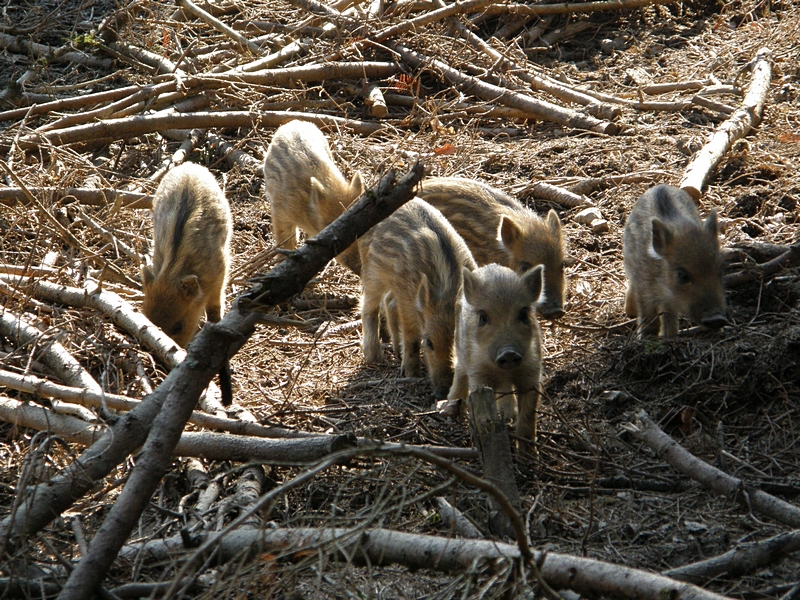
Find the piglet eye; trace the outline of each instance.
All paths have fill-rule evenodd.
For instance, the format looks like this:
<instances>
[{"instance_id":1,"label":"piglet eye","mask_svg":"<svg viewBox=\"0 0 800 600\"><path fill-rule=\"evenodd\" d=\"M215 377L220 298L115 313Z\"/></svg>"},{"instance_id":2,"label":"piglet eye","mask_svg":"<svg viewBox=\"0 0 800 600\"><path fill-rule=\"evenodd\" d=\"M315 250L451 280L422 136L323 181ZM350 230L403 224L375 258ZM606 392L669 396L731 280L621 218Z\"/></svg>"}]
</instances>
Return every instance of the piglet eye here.
<instances>
[{"instance_id":1,"label":"piglet eye","mask_svg":"<svg viewBox=\"0 0 800 600\"><path fill-rule=\"evenodd\" d=\"M691 282L691 277L686 270L682 268L678 268L676 271L676 279L679 284L686 284Z\"/></svg>"},{"instance_id":2,"label":"piglet eye","mask_svg":"<svg viewBox=\"0 0 800 600\"><path fill-rule=\"evenodd\" d=\"M489 318L488 314L484 311L479 309L478 314L478 325L480 326L484 326L488 324L489 322Z\"/></svg>"},{"instance_id":3,"label":"piglet eye","mask_svg":"<svg viewBox=\"0 0 800 600\"><path fill-rule=\"evenodd\" d=\"M532 268L533 264L526 262L520 262L519 267L519 269L520 273L524 273L528 271Z\"/></svg>"},{"instance_id":4,"label":"piglet eye","mask_svg":"<svg viewBox=\"0 0 800 600\"><path fill-rule=\"evenodd\" d=\"M434 350L434 346L433 343L430 338L427 338L425 341L425 345L429 350L433 351Z\"/></svg>"},{"instance_id":5,"label":"piglet eye","mask_svg":"<svg viewBox=\"0 0 800 600\"><path fill-rule=\"evenodd\" d=\"M173 336L181 334L183 332L184 326L183 322L177 322L173 327L170 332L170 336Z\"/></svg>"},{"instance_id":6,"label":"piglet eye","mask_svg":"<svg viewBox=\"0 0 800 600\"><path fill-rule=\"evenodd\" d=\"M525 307L520 309L519 316L519 321L526 325L530 324L530 307Z\"/></svg>"}]
</instances>

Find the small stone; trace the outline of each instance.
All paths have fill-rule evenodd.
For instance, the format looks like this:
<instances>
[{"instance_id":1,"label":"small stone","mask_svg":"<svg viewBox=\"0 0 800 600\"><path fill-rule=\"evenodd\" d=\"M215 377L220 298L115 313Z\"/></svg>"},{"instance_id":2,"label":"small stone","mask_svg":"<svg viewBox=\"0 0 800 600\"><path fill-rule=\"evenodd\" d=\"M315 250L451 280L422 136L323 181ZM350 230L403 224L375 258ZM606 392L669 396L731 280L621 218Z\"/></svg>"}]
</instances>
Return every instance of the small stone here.
<instances>
[{"instance_id":1,"label":"small stone","mask_svg":"<svg viewBox=\"0 0 800 600\"><path fill-rule=\"evenodd\" d=\"M588 207L577 214L574 218L575 221L582 224L590 224L594 221L603 218L601 213L599 209L595 207Z\"/></svg>"},{"instance_id":2,"label":"small stone","mask_svg":"<svg viewBox=\"0 0 800 600\"><path fill-rule=\"evenodd\" d=\"M600 41L600 45L601 51L605 54L609 55L613 53L616 48L614 41L606 38Z\"/></svg>"},{"instance_id":3,"label":"small stone","mask_svg":"<svg viewBox=\"0 0 800 600\"><path fill-rule=\"evenodd\" d=\"M596 234L605 233L609 231L609 227L608 222L604 219L596 219L591 222L592 233Z\"/></svg>"}]
</instances>

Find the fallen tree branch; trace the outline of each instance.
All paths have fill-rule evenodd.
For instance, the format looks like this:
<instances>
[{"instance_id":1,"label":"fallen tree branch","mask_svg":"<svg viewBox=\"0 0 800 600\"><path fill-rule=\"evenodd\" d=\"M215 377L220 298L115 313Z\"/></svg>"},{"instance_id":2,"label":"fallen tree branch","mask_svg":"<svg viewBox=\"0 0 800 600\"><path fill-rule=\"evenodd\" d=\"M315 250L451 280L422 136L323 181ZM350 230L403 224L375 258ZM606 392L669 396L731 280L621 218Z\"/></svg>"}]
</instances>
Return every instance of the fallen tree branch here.
<instances>
[{"instance_id":1,"label":"fallen tree branch","mask_svg":"<svg viewBox=\"0 0 800 600\"><path fill-rule=\"evenodd\" d=\"M785 269L800 265L800 244L796 244L789 247L784 253L773 259L754 267L750 267L738 272L729 274L724 277L725 286L729 288L738 286L751 281L763 278L781 271Z\"/></svg>"},{"instance_id":2,"label":"fallen tree branch","mask_svg":"<svg viewBox=\"0 0 800 600\"><path fill-rule=\"evenodd\" d=\"M236 42L241 48L249 50L252 54L257 55L261 54L259 46L215 17L213 16L190 0L178 0L177 4L185 10Z\"/></svg>"},{"instance_id":3,"label":"fallen tree branch","mask_svg":"<svg viewBox=\"0 0 800 600\"><path fill-rule=\"evenodd\" d=\"M63 600L84 600L96 590L150 499L170 462L170 455L180 439L181 432L205 386L253 333L259 315L250 311L262 304L274 305L301 291L308 281L332 259L378 222L414 196L414 188L423 176L424 166L418 162L395 186L394 171L383 177L376 187L368 191L336 220L299 249L288 254L286 259L270 272L259 277L253 289L241 297L219 323L206 325L189 345L187 357L139 407L160 405L160 409L153 419L135 466L124 488L90 544L89 551L71 573L59 597ZM24 518L42 496L37 497L16 513L15 520L31 531L31 520ZM135 448L125 445L115 455L120 459ZM61 500L61 506L75 496L74 485ZM50 504L50 515L60 514ZM106 445L114 444L115 425L110 441ZM84 478L88 466L81 464ZM102 439L87 452L101 444ZM51 480L48 491L54 488Z\"/></svg>"},{"instance_id":4,"label":"fallen tree branch","mask_svg":"<svg viewBox=\"0 0 800 600\"><path fill-rule=\"evenodd\" d=\"M675 579L701 585L723 576L732 578L754 573L768 566L779 562L791 554L800 551L800 531L792 531L762 541L740 545L725 554L663 572L665 576Z\"/></svg>"},{"instance_id":5,"label":"fallen tree branch","mask_svg":"<svg viewBox=\"0 0 800 600\"><path fill-rule=\"evenodd\" d=\"M111 409L126 412L134 409L142 402L122 395L103 392L98 393L87 389L57 384L31 375L21 375L0 369L0 386L31 394L39 398L51 398L88 407L106 406ZM239 435L270 438L283 438L308 437L316 434L290 430L279 427L269 427L242 420L223 418L201 412L194 411L188 422L209 429L228 432Z\"/></svg>"},{"instance_id":6,"label":"fallen tree branch","mask_svg":"<svg viewBox=\"0 0 800 600\"><path fill-rule=\"evenodd\" d=\"M277 127L291 120L298 119L312 122L322 127L329 126L350 130L355 133L367 135L381 130L383 125L336 116L288 111L260 112L234 111L175 113L171 112L112 119L61 129L27 135L20 140L19 147L28 150L37 148L44 144L66 145L82 142L105 142L120 139L124 139L168 129L203 129L227 127L244 127L250 129L257 129L263 127Z\"/></svg>"},{"instance_id":7,"label":"fallen tree branch","mask_svg":"<svg viewBox=\"0 0 800 600\"><path fill-rule=\"evenodd\" d=\"M53 339L44 340L45 333L16 316L6 309L0 312L0 333L14 342L17 347L30 345L36 347L38 358L58 375L63 381L72 386L85 388L96 393L102 393L102 388L94 379L66 349L63 345Z\"/></svg>"},{"instance_id":8,"label":"fallen tree branch","mask_svg":"<svg viewBox=\"0 0 800 600\"><path fill-rule=\"evenodd\" d=\"M83 307L95 309L107 315L113 323L134 337L155 354L162 363L173 368L184 360L187 353L159 328L154 325L140 312L136 310L127 302L114 292L103 290L99 287L92 291L81 288L69 287L39 279L0 276L0 279L31 295L35 298L76 307Z\"/></svg>"},{"instance_id":9,"label":"fallen tree branch","mask_svg":"<svg viewBox=\"0 0 800 600\"><path fill-rule=\"evenodd\" d=\"M515 15L533 15L538 16L555 14L580 13L595 12L609 10L629 10L651 5L670 4L677 2L677 0L598 0L586 2L574 2L547 4L516 4L492 3L484 9L485 14L493 15L505 13Z\"/></svg>"},{"instance_id":10,"label":"fallen tree branch","mask_svg":"<svg viewBox=\"0 0 800 600\"><path fill-rule=\"evenodd\" d=\"M307 556L309 551L324 551L331 555L356 560L359 564L384 565L399 564L412 569L433 569L444 572L466 572L477 561L520 560L519 549L514 545L488 540L475 540L407 533L385 529L328 529L296 528L264 529L235 530L219 542L217 558L225 562L241 558L244 551L252 557L261 552L270 552L286 558ZM722 600L726 597L689 584L644 571L591 559L550 552L536 552L532 559L542 563L541 574L554 589L570 589L580 594L639 600L656 600L666 597L676 600ZM140 553L152 560L171 561L187 551L179 535L125 548L122 556L128 560L141 559ZM205 534L207 540L214 534Z\"/></svg>"},{"instance_id":11,"label":"fallen tree branch","mask_svg":"<svg viewBox=\"0 0 800 600\"><path fill-rule=\"evenodd\" d=\"M408 65L418 69L430 69L438 73L445 79L460 89L477 97L527 111L538 119L559 124L563 126L588 130L600 133L616 134L620 127L613 123L597 119L589 115L579 113L554 104L538 100L529 96L487 83L458 71L440 60L425 56L399 43L395 43L392 47Z\"/></svg>"},{"instance_id":12,"label":"fallen tree branch","mask_svg":"<svg viewBox=\"0 0 800 600\"><path fill-rule=\"evenodd\" d=\"M8 110L0 113L0 122L25 118L53 112L58 112L69 109L82 108L104 102L117 100L128 96L142 89L142 86L135 85L99 92L86 94L81 96L59 99L37 104L27 107Z\"/></svg>"},{"instance_id":13,"label":"fallen tree branch","mask_svg":"<svg viewBox=\"0 0 800 600\"><path fill-rule=\"evenodd\" d=\"M455 18L451 18L452 23L461 36L492 59L495 67L503 67L514 72L516 76L528 83L535 89L545 91L562 100L573 102L586 106L586 111L590 114L601 119L612 120L621 116L621 108L600 102L594 98L563 84L528 73L519 65L508 59ZM436 6L440 8L445 6L443 0L435 0Z\"/></svg>"},{"instance_id":14,"label":"fallen tree branch","mask_svg":"<svg viewBox=\"0 0 800 600\"><path fill-rule=\"evenodd\" d=\"M118 203L122 206L130 208L152 208L152 195L107 188L103 189L81 188L58 188L50 187L40 188L32 187L27 189L34 195L49 198L49 204L55 203L59 200L73 198L81 205L107 207ZM26 205L30 204L28 197L22 189L14 187L0 187L0 204L10 206L19 203Z\"/></svg>"},{"instance_id":15,"label":"fallen tree branch","mask_svg":"<svg viewBox=\"0 0 800 600\"><path fill-rule=\"evenodd\" d=\"M757 53L753 61L753 75L750 87L740 107L725 121L717 129L710 140L696 155L687 167L679 186L696 200L700 198L702 190L709 178L712 170L720 163L735 141L744 137L754 127L760 123L766 101L771 79L771 51L767 48L762 48Z\"/></svg>"},{"instance_id":16,"label":"fallen tree branch","mask_svg":"<svg viewBox=\"0 0 800 600\"><path fill-rule=\"evenodd\" d=\"M243 462L254 460L277 465L293 465L310 463L339 450L357 445L353 435L313 435L277 438L271 437L256 437L206 432L183 432L174 450L173 456L200 457L212 460L229 460ZM19 426L55 434L68 441L90 446L98 439L105 426L91 425L82 419L53 412L42 406L0 396L0 420Z\"/></svg>"},{"instance_id":17,"label":"fallen tree branch","mask_svg":"<svg viewBox=\"0 0 800 600\"><path fill-rule=\"evenodd\" d=\"M796 528L800 526L800 508L755 488L751 488L742 480L729 475L692 455L666 434L652 420L643 409L636 414L636 424L629 424L626 428L636 437L644 442L660 457L668 462L672 467L718 494L736 500L748 510L757 511L779 522Z\"/></svg>"}]
</instances>

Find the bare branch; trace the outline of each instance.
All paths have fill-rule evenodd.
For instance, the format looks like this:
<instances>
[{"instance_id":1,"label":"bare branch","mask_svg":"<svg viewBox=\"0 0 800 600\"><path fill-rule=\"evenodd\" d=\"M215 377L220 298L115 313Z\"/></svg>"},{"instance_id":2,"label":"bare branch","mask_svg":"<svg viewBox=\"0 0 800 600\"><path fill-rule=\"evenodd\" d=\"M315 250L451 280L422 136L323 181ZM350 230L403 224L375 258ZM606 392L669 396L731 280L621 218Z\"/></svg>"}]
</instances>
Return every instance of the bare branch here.
<instances>
[{"instance_id":1,"label":"bare branch","mask_svg":"<svg viewBox=\"0 0 800 600\"><path fill-rule=\"evenodd\" d=\"M743 101L742 106L717 128L711 139L697 154L687 167L679 187L690 194L697 201L700 197L704 186L708 180L713 169L720 163L735 141L744 137L751 129L760 123L771 79L771 51L767 48L762 48L757 53L753 63L753 76L750 87Z\"/></svg>"},{"instance_id":2,"label":"bare branch","mask_svg":"<svg viewBox=\"0 0 800 600\"><path fill-rule=\"evenodd\" d=\"M743 481L725 473L692 455L666 434L652 421L647 413L642 410L636 414L637 424L627 426L630 432L645 443L674 468L718 494L726 497L735 499L747 509L757 511L779 522L796 528L800 526L800 508L777 498L760 490L751 488Z\"/></svg>"}]
</instances>

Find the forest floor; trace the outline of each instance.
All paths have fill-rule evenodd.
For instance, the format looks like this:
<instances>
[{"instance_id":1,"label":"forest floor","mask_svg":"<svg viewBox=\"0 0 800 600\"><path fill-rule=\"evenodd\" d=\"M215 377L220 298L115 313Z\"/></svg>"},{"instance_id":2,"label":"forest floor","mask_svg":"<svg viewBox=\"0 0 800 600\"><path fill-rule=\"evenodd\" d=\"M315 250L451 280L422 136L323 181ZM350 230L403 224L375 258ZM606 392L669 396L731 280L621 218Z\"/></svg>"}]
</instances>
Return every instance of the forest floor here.
<instances>
[{"instance_id":1,"label":"forest floor","mask_svg":"<svg viewBox=\"0 0 800 600\"><path fill-rule=\"evenodd\" d=\"M668 433L697 457L792 503L800 493L800 282L796 268L742 283L726 291L731 325L715 332L699 331L684 321L678 338L639 340L624 310L623 227L634 201L653 184L677 184L694 154L726 115L695 105L672 111L621 107L622 135L589 132L540 121L469 115L455 104L472 99L430 74L408 69L406 95L418 95L412 108L393 103L378 132L358 135L343 127L326 131L337 163L347 178L358 170L370 186L391 166L403 170L419 156L431 175L473 177L512 194L542 215L553 207L562 220L574 266L569 267L565 317L553 322L542 319L545 400L540 404L538 457L515 456L515 472L532 547L660 572L724 553L742 543L766 539L791 529L712 492L676 472L626 429L642 408ZM722 245L730 258L734 247L797 244L800 194L800 7L791 2L735 1L723 3L693 2L531 19L522 33L540 24L544 33L583 23L578 32L548 46L518 35L500 43L519 60L564 82L636 101L647 84L707 80L748 88L748 65L762 46L772 50L773 72L763 122L731 150L714 173L699 203L702 216L716 206L723 224ZM300 297L270 312L296 324L262 325L232 360L235 401L264 423L305 432L350 433L375 440L467 448L472 445L467 421L438 415L428 381L399 379L399 362L386 344L387 366L364 365L360 327L338 327L358 320L359 278L332 261ZM265 526L377 526L447 536L432 497L443 496L483 528L488 518L480 492L414 459L363 459L331 468L287 494L262 516ZM267 555L258 561L218 567L193 597L498 598L514 586L512 574L496 576L485 566L457 575L395 567L359 567L309 552L288 563ZM148 179L182 141L149 132L99 146L87 143L25 153L15 143L25 134L62 116L47 114L0 122L0 144L17 175L30 187L106 187L154 192L156 182ZM167 371L101 314L3 294L0 303L52 332L107 391L141 397L145 392L124 358L132 351L156 386ZM267 264L261 258L274 246L260 170L224 161L207 145L194 148L188 159L209 166L223 183L234 215L232 301ZM80 252L59 242L34 208L10 203L0 211L0 264L51 266L50 281L81 287L89 274ZM267 110L277 103L379 124L355 90L358 80L247 90L232 86L209 94L211 109ZM148 209L78 206L57 200L48 206L86 246L138 279L139 261L118 253L80 220L82 210L143 255L149 248L151 213ZM53 46L96 27L113 9L104 3L27 1L24 7L7 6L0 21L7 31ZM140 1L119 38L175 60L190 50L222 45L214 31L196 21L175 21L172 6ZM64 88L106 76L92 91L152 82L153 75L120 60L111 67L51 65L37 69L24 89L64 96ZM790 556L756 572L713 579L706 588L736 598L778 598L800 583L800 559ZM476 76L493 76L492 62L473 51L443 23L436 23L407 34L404 41ZM176 460L134 535L139 539L176 534L184 522L174 515L187 490L184 458ZM231 3L219 18L254 38L261 21L294 24L307 15L282 0ZM35 431L2 426L0 507L9 510ZM608 222L608 231L596 232L573 218L580 210L535 197L536 181L582 191ZM134 464L124 463L80 510L89 538L99 525ZM214 130L260 162L275 127ZM0 368L48 377L30 349L18 350L6 339L0 355ZM168 565L117 565L111 575L116 583L170 578ZM0 57L0 83L6 89L33 65L9 53ZM43 532L66 557L78 559L69 528L60 520ZM70 463L79 446L52 446L43 476ZM26 563L57 563L47 545L33 540L21 552ZM474 28L486 40L513 19L488 13ZM268 483L279 485L303 470L302 466L264 466ZM209 474L232 486L237 464L203 461ZM321 37L309 54L317 59L336 48L337 41ZM362 60L393 60L383 45L364 49ZM138 306L142 293L120 285L110 287ZM691 90L659 94L659 102L691 98ZM198 72L212 68L198 51L190 62ZM738 107L742 96L730 93L713 99ZM236 515L235 506L220 503L224 520ZM478 460L460 462L479 472ZM27 399L26 394L4 390L10 397Z\"/></svg>"}]
</instances>

